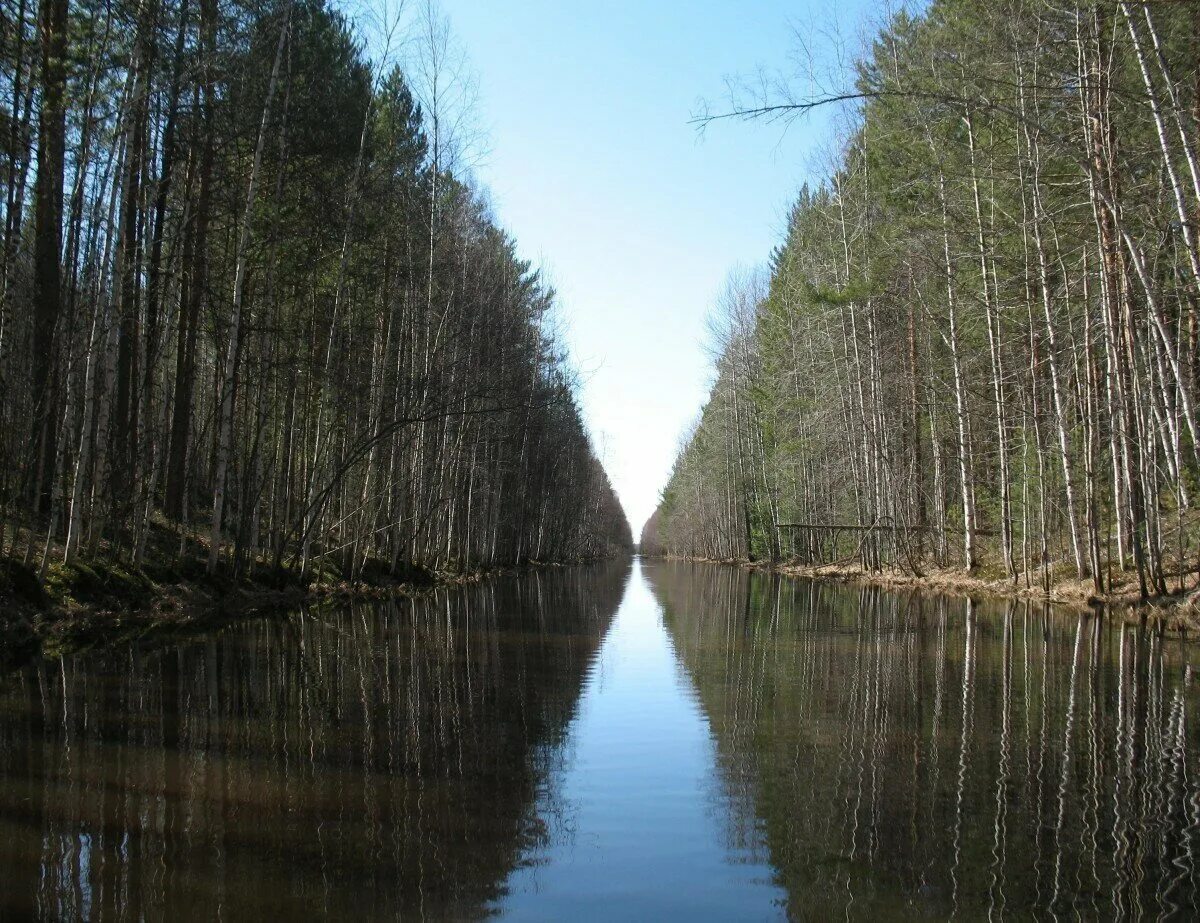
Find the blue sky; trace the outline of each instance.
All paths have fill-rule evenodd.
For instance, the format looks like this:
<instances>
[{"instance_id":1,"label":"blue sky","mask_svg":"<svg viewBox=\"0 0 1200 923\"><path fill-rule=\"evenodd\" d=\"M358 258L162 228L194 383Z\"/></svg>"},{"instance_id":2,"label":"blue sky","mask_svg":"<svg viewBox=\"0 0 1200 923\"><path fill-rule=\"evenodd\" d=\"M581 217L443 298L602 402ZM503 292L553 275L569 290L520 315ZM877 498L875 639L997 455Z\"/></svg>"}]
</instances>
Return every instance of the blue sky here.
<instances>
[{"instance_id":1,"label":"blue sky","mask_svg":"<svg viewBox=\"0 0 1200 923\"><path fill-rule=\"evenodd\" d=\"M584 380L582 393L586 418L636 534L651 512L669 473L681 432L700 410L710 382L704 321L730 268L762 263L780 238L787 207L802 182L820 174L834 132L824 117L789 127L727 123L711 126L702 138L688 120L704 97L718 104L725 92L725 77L785 67L802 41L828 50L828 29L853 39L877 5L861 0L833 5L812 0L719 2L528 0L442 0L442 7L478 81L477 120L487 138L487 151L475 172L490 190L498 219L516 237L522 256L543 267L558 291L563 332Z\"/></svg>"}]
</instances>

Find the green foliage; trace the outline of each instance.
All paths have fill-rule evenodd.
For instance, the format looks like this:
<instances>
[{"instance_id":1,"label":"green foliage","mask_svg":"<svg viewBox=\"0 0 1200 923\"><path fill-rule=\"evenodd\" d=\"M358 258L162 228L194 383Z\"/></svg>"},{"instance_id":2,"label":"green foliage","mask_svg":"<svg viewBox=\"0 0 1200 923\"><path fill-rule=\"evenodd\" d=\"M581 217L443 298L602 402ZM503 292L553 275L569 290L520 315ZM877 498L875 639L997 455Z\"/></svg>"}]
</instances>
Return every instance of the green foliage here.
<instances>
[{"instance_id":1,"label":"green foliage","mask_svg":"<svg viewBox=\"0 0 1200 923\"><path fill-rule=\"evenodd\" d=\"M1159 548L1179 496L1195 496L1200 371L1194 290L1200 279L1186 215L1200 207L1194 182L1197 69L1193 22L1170 4L1111 8L936 0L919 15L900 12L884 26L855 70L858 103L840 157L824 182L804 186L789 212L786 237L770 256L767 286L736 282L721 319L717 380L696 429L676 460L657 530L661 545L678 555L762 557L773 553L779 524L798 521L853 529L861 563L873 567L913 564L893 536L910 528L938 564L959 563L1012 579L1019 570L1098 571L1113 554L1161 593L1168 568L1187 567L1198 538L1191 523L1174 524L1178 549ZM802 552L819 563L835 546L819 541ZM1144 506L1130 498L1130 483L1148 495Z\"/></svg>"}]
</instances>

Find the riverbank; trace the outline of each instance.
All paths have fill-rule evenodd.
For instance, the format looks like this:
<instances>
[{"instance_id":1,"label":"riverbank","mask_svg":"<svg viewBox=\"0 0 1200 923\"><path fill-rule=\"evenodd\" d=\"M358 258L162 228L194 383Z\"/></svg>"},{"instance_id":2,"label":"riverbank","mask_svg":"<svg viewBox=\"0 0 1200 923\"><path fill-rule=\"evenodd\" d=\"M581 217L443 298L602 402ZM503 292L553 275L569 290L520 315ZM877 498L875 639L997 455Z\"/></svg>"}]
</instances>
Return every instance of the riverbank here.
<instances>
[{"instance_id":1,"label":"riverbank","mask_svg":"<svg viewBox=\"0 0 1200 923\"><path fill-rule=\"evenodd\" d=\"M1097 595L1090 580L1056 576L1047 588L980 571L970 575L957 568L925 567L920 575L898 571L873 571L856 564L807 565L781 562L687 558L694 561L720 564L793 577L968 598L1013 599L1044 602L1077 610L1102 610L1124 620L1160 622L1166 630L1200 631L1200 588L1194 585L1194 575L1187 575L1184 591L1153 598L1145 603L1140 600L1135 575L1113 574L1113 592ZM1178 586L1178 578L1172 578L1171 583Z\"/></svg>"},{"instance_id":2,"label":"riverbank","mask_svg":"<svg viewBox=\"0 0 1200 923\"><path fill-rule=\"evenodd\" d=\"M292 572L275 573L268 570L235 579L222 575L210 575L193 560L170 566L150 564L138 568L106 560L68 565L51 565L43 582L33 570L10 557L0 557L0 672L40 654L57 655L152 633L171 633L209 630L234 620L330 602L381 600L424 594L440 587L468 584L519 570L510 566L462 572L436 572L410 567L399 576L372 571L366 579L350 581L327 571L306 582Z\"/></svg>"}]
</instances>

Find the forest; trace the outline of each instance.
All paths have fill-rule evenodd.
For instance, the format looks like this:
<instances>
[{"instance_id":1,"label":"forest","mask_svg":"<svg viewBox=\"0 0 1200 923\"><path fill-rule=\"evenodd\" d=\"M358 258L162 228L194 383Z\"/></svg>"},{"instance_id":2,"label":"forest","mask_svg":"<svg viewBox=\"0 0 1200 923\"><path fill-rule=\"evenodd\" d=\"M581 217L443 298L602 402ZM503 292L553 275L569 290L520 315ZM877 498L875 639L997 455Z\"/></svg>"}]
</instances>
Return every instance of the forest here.
<instances>
[{"instance_id":1,"label":"forest","mask_svg":"<svg viewBox=\"0 0 1200 923\"><path fill-rule=\"evenodd\" d=\"M804 187L790 209L785 237L763 269L733 275L713 319L715 383L703 412L684 438L660 506L641 536L646 552L705 558L837 564L920 575L932 568L962 569L1034 588L1070 580L1099 595L1124 585L1142 598L1191 589L1200 559L1198 406L1200 394L1200 3L935 0L923 12L895 14L867 45L844 92L793 90L734 100L733 109L704 118L794 120L821 107L841 107L848 121L843 142L823 181Z\"/></svg>"},{"instance_id":2,"label":"forest","mask_svg":"<svg viewBox=\"0 0 1200 923\"><path fill-rule=\"evenodd\" d=\"M257 571L353 580L365 574L476 570L531 561L576 561L624 553L632 543L627 522L582 421L575 374L555 333L555 293L496 220L464 154L464 83L447 23L432 2L357 21L323 0L4 0L0 34L0 555L46 573L101 562L182 562L198 573L244 574Z\"/></svg>"}]
</instances>

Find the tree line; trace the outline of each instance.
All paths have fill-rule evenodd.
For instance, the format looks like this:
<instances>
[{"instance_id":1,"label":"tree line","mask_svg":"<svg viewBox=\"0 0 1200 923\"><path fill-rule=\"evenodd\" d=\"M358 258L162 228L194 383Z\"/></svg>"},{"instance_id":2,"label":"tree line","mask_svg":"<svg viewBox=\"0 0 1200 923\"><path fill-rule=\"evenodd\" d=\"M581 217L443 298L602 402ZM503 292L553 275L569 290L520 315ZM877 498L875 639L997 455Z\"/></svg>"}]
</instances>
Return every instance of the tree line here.
<instances>
[{"instance_id":1,"label":"tree line","mask_svg":"<svg viewBox=\"0 0 1200 923\"><path fill-rule=\"evenodd\" d=\"M461 162L462 84L449 31L435 8L395 12L369 43L353 21L320 0L4 0L0 30L0 549L39 567L105 557L138 563L163 553L204 561L208 571L270 566L310 573L330 567L351 578L370 568L471 568L536 559L561 561L603 556L629 545L628 525L582 423L570 367L552 332L553 289L518 254Z\"/></svg>"},{"instance_id":2,"label":"tree line","mask_svg":"<svg viewBox=\"0 0 1200 923\"><path fill-rule=\"evenodd\" d=\"M985 570L1031 584L1078 578L1103 593L1129 576L1144 597L1183 588L1200 561L1194 501L1200 486L1200 247L1200 3L935 0L919 15L902 12L889 19L857 62L846 92L789 95L738 103L732 116L790 119L823 105L847 105L852 126L825 181L801 191L789 214L786 236L765 269L732 278L716 322L716 384L677 459L660 507L641 537L645 550L718 558L791 558L811 564L853 559L868 568L899 567L918 572L932 564Z\"/></svg>"}]
</instances>

